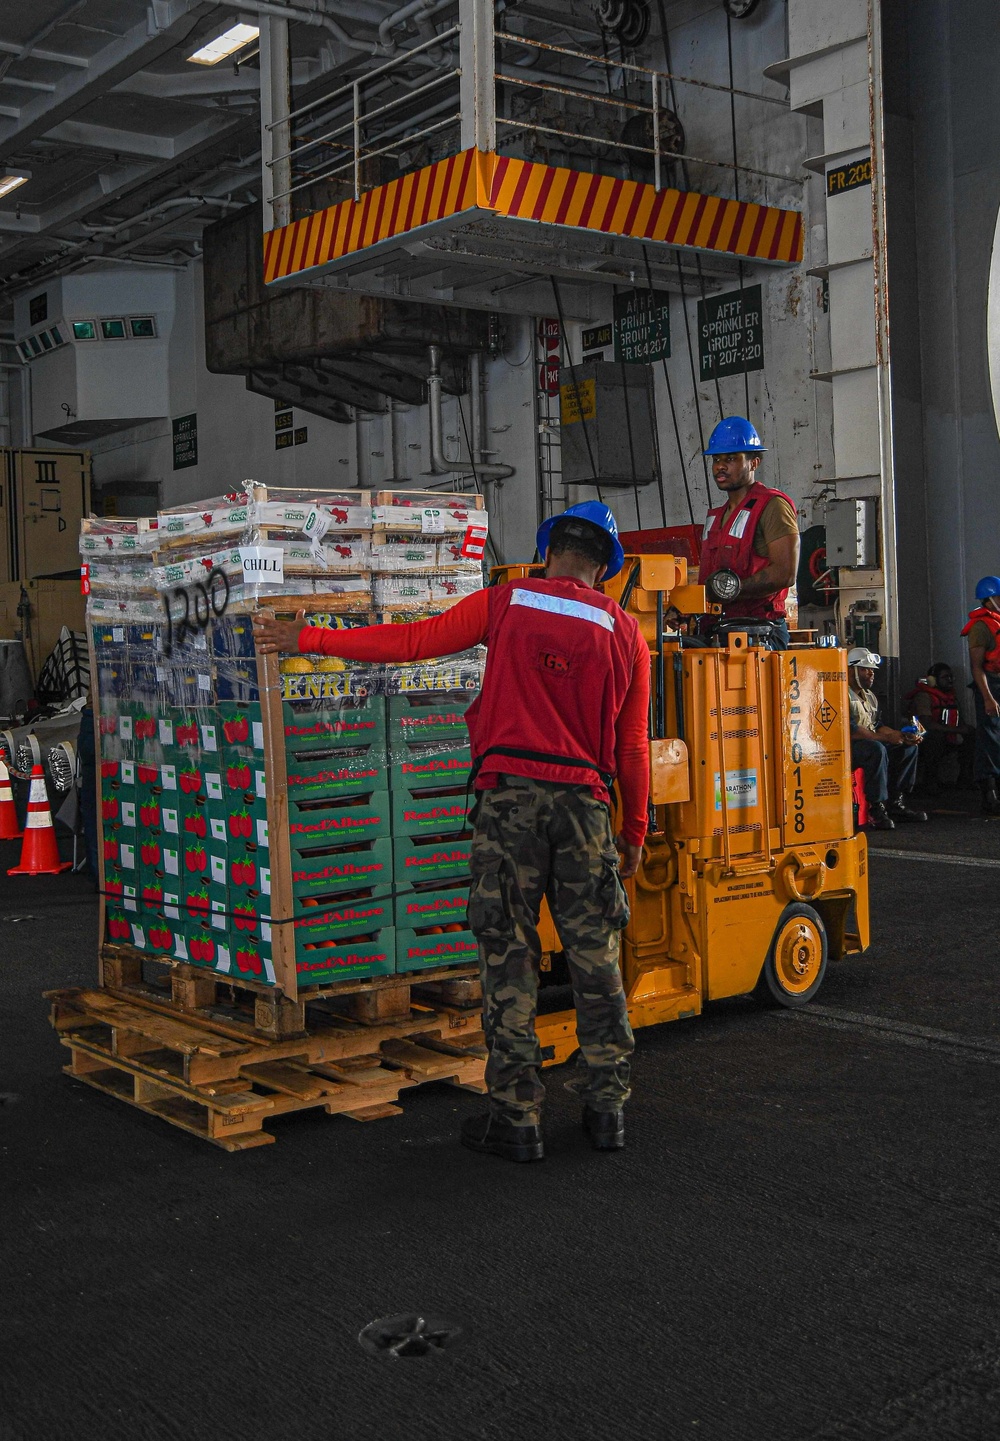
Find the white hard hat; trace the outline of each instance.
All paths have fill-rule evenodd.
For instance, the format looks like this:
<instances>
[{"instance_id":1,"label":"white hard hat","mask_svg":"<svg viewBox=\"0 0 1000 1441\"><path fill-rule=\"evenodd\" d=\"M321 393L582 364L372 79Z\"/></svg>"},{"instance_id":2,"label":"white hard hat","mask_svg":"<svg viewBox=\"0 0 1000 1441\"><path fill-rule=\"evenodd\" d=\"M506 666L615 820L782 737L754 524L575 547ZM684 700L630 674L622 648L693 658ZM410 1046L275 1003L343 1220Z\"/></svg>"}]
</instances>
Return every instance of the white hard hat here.
<instances>
[{"instance_id":1,"label":"white hard hat","mask_svg":"<svg viewBox=\"0 0 1000 1441\"><path fill-rule=\"evenodd\" d=\"M852 667L857 666L865 668L878 668L881 664L881 656L863 647L855 647L849 653L847 659L848 665Z\"/></svg>"}]
</instances>

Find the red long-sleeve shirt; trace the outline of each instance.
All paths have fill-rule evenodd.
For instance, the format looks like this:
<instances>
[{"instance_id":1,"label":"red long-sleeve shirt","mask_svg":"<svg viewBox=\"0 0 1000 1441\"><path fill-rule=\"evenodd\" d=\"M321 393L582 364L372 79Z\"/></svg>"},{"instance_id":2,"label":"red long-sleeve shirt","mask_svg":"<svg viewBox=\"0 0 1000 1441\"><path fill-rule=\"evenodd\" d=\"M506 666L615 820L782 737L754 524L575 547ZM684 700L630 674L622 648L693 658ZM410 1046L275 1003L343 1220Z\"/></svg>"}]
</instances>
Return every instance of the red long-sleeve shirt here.
<instances>
[{"instance_id":1,"label":"red long-sleeve shirt","mask_svg":"<svg viewBox=\"0 0 1000 1441\"><path fill-rule=\"evenodd\" d=\"M454 654L486 642L489 628L489 593L485 589L465 598L440 616L410 623L378 625L347 630L302 627L298 639L299 650L365 662L410 663ZM649 651L638 633L631 682L616 725L615 757L622 812L621 832L628 844L641 844L647 828L648 764ZM477 778L476 789L489 789L497 783L497 772L484 769ZM578 582L582 591L590 588Z\"/></svg>"}]
</instances>

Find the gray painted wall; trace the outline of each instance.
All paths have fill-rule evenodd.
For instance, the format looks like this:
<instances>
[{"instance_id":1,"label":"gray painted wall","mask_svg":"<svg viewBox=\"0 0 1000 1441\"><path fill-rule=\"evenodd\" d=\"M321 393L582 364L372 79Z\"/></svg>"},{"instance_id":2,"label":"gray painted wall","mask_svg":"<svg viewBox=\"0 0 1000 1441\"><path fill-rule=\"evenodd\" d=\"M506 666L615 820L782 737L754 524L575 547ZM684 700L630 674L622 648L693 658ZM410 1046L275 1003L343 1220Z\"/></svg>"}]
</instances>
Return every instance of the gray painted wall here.
<instances>
[{"instance_id":1,"label":"gray painted wall","mask_svg":"<svg viewBox=\"0 0 1000 1441\"><path fill-rule=\"evenodd\" d=\"M892 142L886 170L889 193L889 278L901 588L901 676L904 691L929 660L945 659L968 673L966 647L959 637L980 575L1000 572L1000 441L990 384L987 323L990 264L1000 204L1000 111L996 103L996 58L1000 21L995 0L883 0L887 93Z\"/></svg>"}]
</instances>

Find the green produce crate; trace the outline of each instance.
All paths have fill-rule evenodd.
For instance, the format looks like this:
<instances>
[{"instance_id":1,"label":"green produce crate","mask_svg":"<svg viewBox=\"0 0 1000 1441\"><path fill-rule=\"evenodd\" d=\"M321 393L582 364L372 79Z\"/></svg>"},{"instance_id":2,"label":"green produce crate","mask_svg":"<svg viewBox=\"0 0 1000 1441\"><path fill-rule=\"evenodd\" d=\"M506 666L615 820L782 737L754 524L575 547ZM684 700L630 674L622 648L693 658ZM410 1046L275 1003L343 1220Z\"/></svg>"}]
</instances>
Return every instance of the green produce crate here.
<instances>
[{"instance_id":1,"label":"green produce crate","mask_svg":"<svg viewBox=\"0 0 1000 1441\"><path fill-rule=\"evenodd\" d=\"M380 696L347 696L339 700L283 702L282 711L286 749L298 751L362 745L373 745L384 750L386 733L385 699Z\"/></svg>"},{"instance_id":2,"label":"green produce crate","mask_svg":"<svg viewBox=\"0 0 1000 1441\"><path fill-rule=\"evenodd\" d=\"M295 751L286 755L288 793L298 800L356 794L373 790L386 791L389 785L381 750L372 745L331 751Z\"/></svg>"},{"instance_id":3,"label":"green produce crate","mask_svg":"<svg viewBox=\"0 0 1000 1441\"><path fill-rule=\"evenodd\" d=\"M396 971L402 973L451 965L465 965L479 962L478 943L470 930L438 934L433 933L421 934L412 930L396 929Z\"/></svg>"},{"instance_id":4,"label":"green produce crate","mask_svg":"<svg viewBox=\"0 0 1000 1441\"><path fill-rule=\"evenodd\" d=\"M323 844L357 844L390 833L391 817L388 791L381 791L328 803L300 802L290 795L288 799L289 828L293 861L306 849Z\"/></svg>"},{"instance_id":5,"label":"green produce crate","mask_svg":"<svg viewBox=\"0 0 1000 1441\"><path fill-rule=\"evenodd\" d=\"M390 744L394 747L402 743L442 742L446 745L468 744L468 731L464 716L477 694L463 691L435 693L412 693L390 696L388 700L388 720Z\"/></svg>"},{"instance_id":6,"label":"green produce crate","mask_svg":"<svg viewBox=\"0 0 1000 1441\"><path fill-rule=\"evenodd\" d=\"M467 785L471 775L472 761L468 745L445 748L440 742L427 745L404 745L391 750L389 772L391 789L411 789L440 787L455 784Z\"/></svg>"},{"instance_id":7,"label":"green produce crate","mask_svg":"<svg viewBox=\"0 0 1000 1441\"><path fill-rule=\"evenodd\" d=\"M464 928L466 923L469 888L468 879L448 887L398 891L395 898L395 924L398 930L421 929L430 926L460 925Z\"/></svg>"},{"instance_id":8,"label":"green produce crate","mask_svg":"<svg viewBox=\"0 0 1000 1441\"><path fill-rule=\"evenodd\" d=\"M313 985L369 978L375 976L392 974L394 970L394 929L386 925L375 939L357 943L346 942L339 944L304 942L296 945L296 967L299 986L305 988ZM306 949L315 943L318 949Z\"/></svg>"},{"instance_id":9,"label":"green produce crate","mask_svg":"<svg viewBox=\"0 0 1000 1441\"><path fill-rule=\"evenodd\" d=\"M393 834L410 836L451 834L468 828L468 815L474 803L474 798L464 785L443 790L422 790L398 789L391 792Z\"/></svg>"},{"instance_id":10,"label":"green produce crate","mask_svg":"<svg viewBox=\"0 0 1000 1441\"><path fill-rule=\"evenodd\" d=\"M393 838L394 878L398 891L414 885L446 882L468 877L472 840L471 835L460 834L455 836L439 836L434 838L399 836Z\"/></svg>"},{"instance_id":11,"label":"green produce crate","mask_svg":"<svg viewBox=\"0 0 1000 1441\"><path fill-rule=\"evenodd\" d=\"M297 950L306 942L359 939L393 925L393 900L390 889L383 887L368 893L352 893L347 897L308 907L296 903L296 918L293 924Z\"/></svg>"},{"instance_id":12,"label":"green produce crate","mask_svg":"<svg viewBox=\"0 0 1000 1441\"><path fill-rule=\"evenodd\" d=\"M302 899L335 894L370 887L387 889L391 886L393 861L392 842L389 836L378 836L357 850L322 844L294 852L292 859L292 884L296 910L300 910Z\"/></svg>"}]
</instances>

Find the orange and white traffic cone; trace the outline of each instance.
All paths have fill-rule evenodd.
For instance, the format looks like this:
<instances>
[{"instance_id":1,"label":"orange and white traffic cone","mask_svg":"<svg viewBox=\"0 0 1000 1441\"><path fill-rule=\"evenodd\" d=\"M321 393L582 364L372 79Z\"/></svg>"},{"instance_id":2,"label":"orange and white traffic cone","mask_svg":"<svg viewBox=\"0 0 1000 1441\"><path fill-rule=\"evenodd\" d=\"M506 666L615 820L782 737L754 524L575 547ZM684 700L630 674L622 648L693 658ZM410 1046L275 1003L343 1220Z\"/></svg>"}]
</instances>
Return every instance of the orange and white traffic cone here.
<instances>
[{"instance_id":1,"label":"orange and white traffic cone","mask_svg":"<svg viewBox=\"0 0 1000 1441\"><path fill-rule=\"evenodd\" d=\"M8 875L21 874L31 875L56 874L70 868L72 863L60 861L42 767L36 763L32 769L24 837L19 866L8 869Z\"/></svg>"},{"instance_id":2,"label":"orange and white traffic cone","mask_svg":"<svg viewBox=\"0 0 1000 1441\"><path fill-rule=\"evenodd\" d=\"M12 793L8 768L4 762L0 759L0 840L20 839L23 833L19 827L16 807Z\"/></svg>"}]
</instances>

